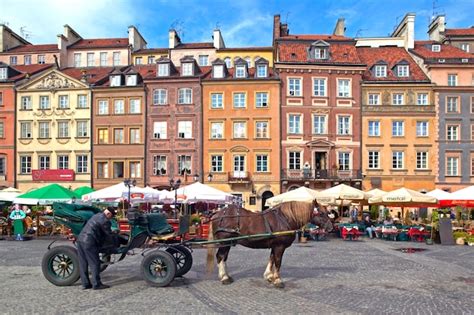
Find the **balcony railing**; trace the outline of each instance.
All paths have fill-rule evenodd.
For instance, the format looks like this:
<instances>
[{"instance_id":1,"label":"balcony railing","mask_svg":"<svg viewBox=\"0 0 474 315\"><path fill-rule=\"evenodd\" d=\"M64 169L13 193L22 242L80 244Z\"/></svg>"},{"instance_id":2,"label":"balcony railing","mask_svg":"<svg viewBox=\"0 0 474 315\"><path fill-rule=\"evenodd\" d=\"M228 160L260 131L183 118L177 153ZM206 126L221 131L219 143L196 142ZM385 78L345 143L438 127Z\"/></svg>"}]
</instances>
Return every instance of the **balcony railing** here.
<instances>
[{"instance_id":1,"label":"balcony railing","mask_svg":"<svg viewBox=\"0 0 474 315\"><path fill-rule=\"evenodd\" d=\"M361 170L337 170L305 169L283 169L281 177L282 180L314 180L312 181L321 180L358 180L362 179L362 174Z\"/></svg>"},{"instance_id":2,"label":"balcony railing","mask_svg":"<svg viewBox=\"0 0 474 315\"><path fill-rule=\"evenodd\" d=\"M233 171L228 173L228 179L229 183L245 183L250 181L250 173L246 171Z\"/></svg>"}]
</instances>

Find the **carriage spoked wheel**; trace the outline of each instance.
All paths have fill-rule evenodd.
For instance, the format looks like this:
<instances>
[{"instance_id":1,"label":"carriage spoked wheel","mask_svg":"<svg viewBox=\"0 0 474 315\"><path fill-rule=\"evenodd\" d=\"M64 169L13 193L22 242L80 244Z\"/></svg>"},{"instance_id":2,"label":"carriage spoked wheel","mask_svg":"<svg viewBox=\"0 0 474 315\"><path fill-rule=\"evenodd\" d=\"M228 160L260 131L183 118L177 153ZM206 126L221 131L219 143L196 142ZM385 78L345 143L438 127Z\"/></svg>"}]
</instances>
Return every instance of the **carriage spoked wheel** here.
<instances>
[{"instance_id":1,"label":"carriage spoked wheel","mask_svg":"<svg viewBox=\"0 0 474 315\"><path fill-rule=\"evenodd\" d=\"M144 279L149 285L159 287L163 287L169 285L173 280L176 275L177 267L176 263L172 255L166 251L160 250L154 250L146 255L143 260L141 265L141 269Z\"/></svg>"},{"instance_id":2,"label":"carriage spoked wheel","mask_svg":"<svg viewBox=\"0 0 474 315\"><path fill-rule=\"evenodd\" d=\"M184 275L188 272L189 272L192 266L193 262L193 258L191 253L189 249L186 247L182 245L174 245L172 246L167 248L166 251L172 255L176 262L177 267L176 276L176 277L180 277Z\"/></svg>"},{"instance_id":3,"label":"carriage spoked wheel","mask_svg":"<svg viewBox=\"0 0 474 315\"><path fill-rule=\"evenodd\" d=\"M111 260L111 255L109 254L101 253L99 254L100 264L100 272L101 272L105 271L110 264Z\"/></svg>"},{"instance_id":4,"label":"carriage spoked wheel","mask_svg":"<svg viewBox=\"0 0 474 315\"><path fill-rule=\"evenodd\" d=\"M42 260L42 270L43 274L48 281L57 286L69 286L74 284L80 277L79 268L79 260L77 251L74 247L68 246L57 246L49 250L44 256Z\"/></svg>"}]
</instances>

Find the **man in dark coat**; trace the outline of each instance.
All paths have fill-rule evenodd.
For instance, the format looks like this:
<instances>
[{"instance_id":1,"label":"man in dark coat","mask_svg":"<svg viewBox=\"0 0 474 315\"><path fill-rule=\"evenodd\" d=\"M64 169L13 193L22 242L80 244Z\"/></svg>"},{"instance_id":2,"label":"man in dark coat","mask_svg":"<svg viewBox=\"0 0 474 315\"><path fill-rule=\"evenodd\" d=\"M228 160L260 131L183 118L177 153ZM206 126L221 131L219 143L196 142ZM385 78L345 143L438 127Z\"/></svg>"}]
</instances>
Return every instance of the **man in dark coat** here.
<instances>
[{"instance_id":1,"label":"man in dark coat","mask_svg":"<svg viewBox=\"0 0 474 315\"><path fill-rule=\"evenodd\" d=\"M79 255L80 275L83 289L105 289L110 286L102 284L100 277L100 262L99 253L105 242L107 240L113 239L110 220L115 214L115 209L109 206L104 212L95 214L94 216L89 219L79 235L76 243ZM90 266L92 277L92 286L89 277L88 268Z\"/></svg>"}]
</instances>

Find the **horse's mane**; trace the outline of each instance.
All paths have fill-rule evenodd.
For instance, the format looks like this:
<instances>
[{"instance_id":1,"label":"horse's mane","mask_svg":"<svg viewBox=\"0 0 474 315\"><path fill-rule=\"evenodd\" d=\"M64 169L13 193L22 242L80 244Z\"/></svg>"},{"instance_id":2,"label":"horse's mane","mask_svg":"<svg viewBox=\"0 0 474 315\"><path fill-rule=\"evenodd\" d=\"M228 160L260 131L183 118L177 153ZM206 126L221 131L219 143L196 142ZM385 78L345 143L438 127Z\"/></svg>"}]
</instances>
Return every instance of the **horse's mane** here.
<instances>
[{"instance_id":1,"label":"horse's mane","mask_svg":"<svg viewBox=\"0 0 474 315\"><path fill-rule=\"evenodd\" d=\"M279 205L279 208L281 212L287 219L291 225L295 224L294 225L299 228L306 224L310 221L313 210L313 203L303 202L292 201L290 202L286 202Z\"/></svg>"}]
</instances>

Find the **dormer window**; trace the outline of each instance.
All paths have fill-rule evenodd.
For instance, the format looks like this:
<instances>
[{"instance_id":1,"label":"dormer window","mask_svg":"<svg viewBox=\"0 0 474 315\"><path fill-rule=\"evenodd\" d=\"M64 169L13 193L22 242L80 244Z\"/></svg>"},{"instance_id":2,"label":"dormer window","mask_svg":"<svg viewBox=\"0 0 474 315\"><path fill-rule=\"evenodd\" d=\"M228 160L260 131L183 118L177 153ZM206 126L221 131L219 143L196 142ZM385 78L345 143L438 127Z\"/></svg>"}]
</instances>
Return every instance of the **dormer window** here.
<instances>
[{"instance_id":1,"label":"dormer window","mask_svg":"<svg viewBox=\"0 0 474 315\"><path fill-rule=\"evenodd\" d=\"M8 68L6 67L2 67L4 68L0 68L0 80L6 80L8 77Z\"/></svg>"},{"instance_id":2,"label":"dormer window","mask_svg":"<svg viewBox=\"0 0 474 315\"><path fill-rule=\"evenodd\" d=\"M231 58L227 57L224 59L224 63L225 62L227 68L231 68L232 66Z\"/></svg>"},{"instance_id":3,"label":"dormer window","mask_svg":"<svg viewBox=\"0 0 474 315\"><path fill-rule=\"evenodd\" d=\"M116 87L121 86L121 75L111 75L110 78L110 86L112 87Z\"/></svg>"},{"instance_id":4,"label":"dormer window","mask_svg":"<svg viewBox=\"0 0 474 315\"><path fill-rule=\"evenodd\" d=\"M131 74L126 76L126 85L129 86L136 86L137 84L137 75L135 74Z\"/></svg>"},{"instance_id":5,"label":"dormer window","mask_svg":"<svg viewBox=\"0 0 474 315\"><path fill-rule=\"evenodd\" d=\"M213 68L213 78L223 78L224 76L224 66L222 65L214 65Z\"/></svg>"},{"instance_id":6,"label":"dormer window","mask_svg":"<svg viewBox=\"0 0 474 315\"><path fill-rule=\"evenodd\" d=\"M409 75L409 65L398 65L397 68L397 76L400 77L408 77Z\"/></svg>"},{"instance_id":7,"label":"dormer window","mask_svg":"<svg viewBox=\"0 0 474 315\"><path fill-rule=\"evenodd\" d=\"M387 66L385 65L377 65L374 67L374 71L375 77L386 77L387 75Z\"/></svg>"},{"instance_id":8,"label":"dormer window","mask_svg":"<svg viewBox=\"0 0 474 315\"><path fill-rule=\"evenodd\" d=\"M168 63L158 64L158 76L162 77L167 76L169 76L170 70L170 65Z\"/></svg>"},{"instance_id":9,"label":"dormer window","mask_svg":"<svg viewBox=\"0 0 474 315\"><path fill-rule=\"evenodd\" d=\"M193 63L189 63L189 62L187 63L182 63L182 76L192 76L193 74Z\"/></svg>"},{"instance_id":10,"label":"dormer window","mask_svg":"<svg viewBox=\"0 0 474 315\"><path fill-rule=\"evenodd\" d=\"M442 47L438 44L434 44L431 46L432 52L440 52L441 48Z\"/></svg>"},{"instance_id":11,"label":"dormer window","mask_svg":"<svg viewBox=\"0 0 474 315\"><path fill-rule=\"evenodd\" d=\"M315 48L314 53L314 58L317 59L327 59L327 48Z\"/></svg>"},{"instance_id":12,"label":"dormer window","mask_svg":"<svg viewBox=\"0 0 474 315\"><path fill-rule=\"evenodd\" d=\"M235 77L237 78L245 78L246 76L246 72L245 65L239 65L237 66L236 67Z\"/></svg>"},{"instance_id":13,"label":"dormer window","mask_svg":"<svg viewBox=\"0 0 474 315\"><path fill-rule=\"evenodd\" d=\"M267 65L258 65L257 68L257 77L262 78L268 77L267 76Z\"/></svg>"}]
</instances>

